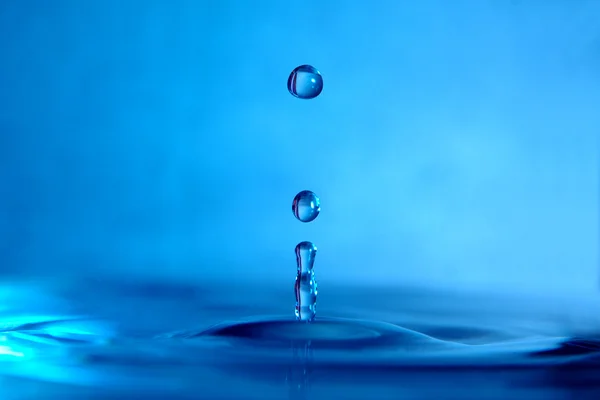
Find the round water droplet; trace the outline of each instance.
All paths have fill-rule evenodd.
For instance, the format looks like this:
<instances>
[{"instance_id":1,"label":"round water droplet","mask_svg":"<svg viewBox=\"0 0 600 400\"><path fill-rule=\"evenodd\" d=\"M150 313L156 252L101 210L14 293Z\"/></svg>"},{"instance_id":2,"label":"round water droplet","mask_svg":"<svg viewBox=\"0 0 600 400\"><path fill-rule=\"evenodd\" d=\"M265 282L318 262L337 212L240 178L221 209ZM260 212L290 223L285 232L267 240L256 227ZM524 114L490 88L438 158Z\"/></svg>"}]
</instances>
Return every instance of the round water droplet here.
<instances>
[{"instance_id":1,"label":"round water droplet","mask_svg":"<svg viewBox=\"0 0 600 400\"><path fill-rule=\"evenodd\" d=\"M312 99L318 96L321 92L323 88L323 79L319 71L311 65L301 65L293 70L289 76L287 86L290 93L297 98L306 99Z\"/></svg>"},{"instance_id":2,"label":"round water droplet","mask_svg":"<svg viewBox=\"0 0 600 400\"><path fill-rule=\"evenodd\" d=\"M320 211L320 201L317 195L311 191L305 190L297 194L293 200L292 209L295 217L302 222L310 222L314 220L319 215Z\"/></svg>"}]
</instances>

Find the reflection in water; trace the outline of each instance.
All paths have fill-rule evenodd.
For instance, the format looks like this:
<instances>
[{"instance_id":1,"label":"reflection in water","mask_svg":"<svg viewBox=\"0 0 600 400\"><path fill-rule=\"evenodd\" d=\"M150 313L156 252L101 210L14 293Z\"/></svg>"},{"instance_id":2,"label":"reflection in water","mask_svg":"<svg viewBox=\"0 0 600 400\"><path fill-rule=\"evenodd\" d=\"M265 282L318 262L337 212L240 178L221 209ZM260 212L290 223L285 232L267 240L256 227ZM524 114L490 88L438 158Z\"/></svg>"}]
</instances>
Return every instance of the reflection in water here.
<instances>
[{"instance_id":1,"label":"reflection in water","mask_svg":"<svg viewBox=\"0 0 600 400\"><path fill-rule=\"evenodd\" d=\"M289 392L289 400L305 400L311 397L310 394L310 378L312 366L312 356L311 341L299 341L292 344L292 362L288 369L286 380Z\"/></svg>"}]
</instances>

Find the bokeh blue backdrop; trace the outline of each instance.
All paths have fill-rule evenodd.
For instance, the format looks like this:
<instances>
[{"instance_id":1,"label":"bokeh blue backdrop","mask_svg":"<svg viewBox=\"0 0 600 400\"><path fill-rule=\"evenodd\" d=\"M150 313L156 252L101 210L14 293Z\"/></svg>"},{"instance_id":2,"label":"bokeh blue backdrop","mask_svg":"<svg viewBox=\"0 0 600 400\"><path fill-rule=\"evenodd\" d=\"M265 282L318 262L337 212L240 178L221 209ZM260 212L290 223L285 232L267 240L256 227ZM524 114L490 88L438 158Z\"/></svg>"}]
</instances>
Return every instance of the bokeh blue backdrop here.
<instances>
[{"instance_id":1,"label":"bokeh blue backdrop","mask_svg":"<svg viewBox=\"0 0 600 400\"><path fill-rule=\"evenodd\" d=\"M456 289L592 294L598 291L600 272L598 260L598 170L600 115L600 2L559 0L370 1L64 1L5 0L0 2L0 270L4 275L74 277L91 274L128 280L155 279L204 283L212 281L259 282L259 289L292 284L295 274L294 246L301 240L313 240L319 248L315 269L322 285L344 283L443 286ZM325 78L322 96L308 101L293 98L285 88L289 72L302 63L316 66ZM322 214L310 225L295 221L290 208L294 195L307 188L321 196Z\"/></svg>"}]
</instances>

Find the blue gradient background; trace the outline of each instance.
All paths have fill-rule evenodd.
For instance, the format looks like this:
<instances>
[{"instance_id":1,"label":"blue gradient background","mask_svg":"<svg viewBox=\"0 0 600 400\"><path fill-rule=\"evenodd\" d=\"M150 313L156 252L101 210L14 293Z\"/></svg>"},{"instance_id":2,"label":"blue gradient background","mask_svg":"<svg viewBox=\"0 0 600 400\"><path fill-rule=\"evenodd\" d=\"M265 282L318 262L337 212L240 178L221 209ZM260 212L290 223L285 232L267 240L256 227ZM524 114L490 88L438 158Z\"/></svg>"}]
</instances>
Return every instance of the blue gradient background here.
<instances>
[{"instance_id":1,"label":"blue gradient background","mask_svg":"<svg viewBox=\"0 0 600 400\"><path fill-rule=\"evenodd\" d=\"M506 292L559 293L588 296L598 291L600 267L598 261L598 137L600 122L600 2L592 1L327 1L51 1L0 1L0 273L43 278L93 275L129 280L154 279L218 284L259 282L259 291L292 283L295 275L294 245L301 240L313 240L319 248L315 269L322 289L332 284L407 285ZM292 97L285 88L288 73L299 64L316 65L324 77L324 91L316 100L304 101ZM315 222L305 225L292 218L292 196L306 188L321 195L322 213Z\"/></svg>"}]
</instances>

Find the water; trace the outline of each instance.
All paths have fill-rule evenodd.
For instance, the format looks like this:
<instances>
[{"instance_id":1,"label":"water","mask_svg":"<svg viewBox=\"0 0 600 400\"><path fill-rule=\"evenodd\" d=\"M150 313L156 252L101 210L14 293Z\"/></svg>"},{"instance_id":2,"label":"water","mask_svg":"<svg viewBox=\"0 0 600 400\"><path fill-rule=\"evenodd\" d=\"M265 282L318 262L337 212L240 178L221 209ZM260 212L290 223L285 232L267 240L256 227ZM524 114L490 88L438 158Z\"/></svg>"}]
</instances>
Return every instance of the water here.
<instances>
[{"instance_id":1,"label":"water","mask_svg":"<svg viewBox=\"0 0 600 400\"><path fill-rule=\"evenodd\" d=\"M319 96L323 88L323 79L319 71L315 67L308 65L301 65L293 70L290 75L287 83L288 91L295 97L303 99L312 99Z\"/></svg>"},{"instance_id":2,"label":"water","mask_svg":"<svg viewBox=\"0 0 600 400\"><path fill-rule=\"evenodd\" d=\"M286 282L257 292L254 286L204 282L196 286L182 283L97 280L78 279L72 282L3 282L1 290L6 307L0 313L0 398L5 399L198 399L369 399L377 392L377 399L600 399L600 340L600 321L596 315L597 306L556 299L519 298L512 294L504 298L474 293L442 292L425 288L336 286L334 282L328 282L327 300L321 303L319 314L311 324L299 324L290 314ZM250 317L259 308L268 316ZM22 290L28 291L27 303L23 303ZM365 316L382 322L364 321Z\"/></svg>"},{"instance_id":3,"label":"water","mask_svg":"<svg viewBox=\"0 0 600 400\"><path fill-rule=\"evenodd\" d=\"M311 242L304 241L298 244L295 249L297 264L297 275L295 283L295 287L296 304L295 311L296 319L302 321L310 322L314 320L316 313L317 289L317 285L314 274L314 263L317 251L317 247Z\"/></svg>"},{"instance_id":4,"label":"water","mask_svg":"<svg viewBox=\"0 0 600 400\"><path fill-rule=\"evenodd\" d=\"M305 190L298 193L295 197L293 201L292 208L294 215L299 221L304 222L310 222L317 218L321 210L319 197L313 192L308 190Z\"/></svg>"},{"instance_id":5,"label":"water","mask_svg":"<svg viewBox=\"0 0 600 400\"><path fill-rule=\"evenodd\" d=\"M294 288L296 300L295 313L297 320L301 321L310 322L314 320L316 313L317 287L314 272L314 263L317 251L317 247L312 243L308 241L303 241L296 246L295 250L297 266L297 274ZM320 209L320 200L313 191L304 190L297 194L293 200L292 209L294 214L297 219L303 222L309 222L314 220L319 215Z\"/></svg>"}]
</instances>

